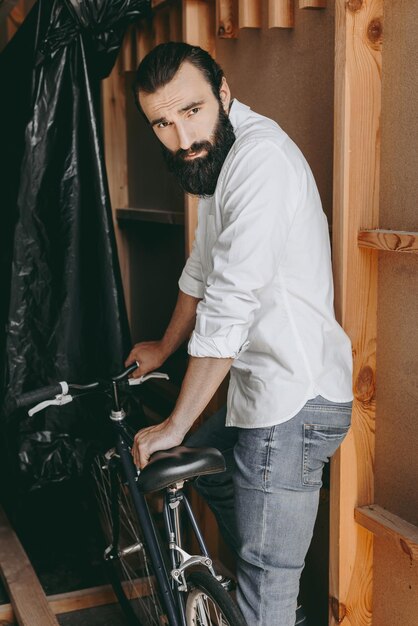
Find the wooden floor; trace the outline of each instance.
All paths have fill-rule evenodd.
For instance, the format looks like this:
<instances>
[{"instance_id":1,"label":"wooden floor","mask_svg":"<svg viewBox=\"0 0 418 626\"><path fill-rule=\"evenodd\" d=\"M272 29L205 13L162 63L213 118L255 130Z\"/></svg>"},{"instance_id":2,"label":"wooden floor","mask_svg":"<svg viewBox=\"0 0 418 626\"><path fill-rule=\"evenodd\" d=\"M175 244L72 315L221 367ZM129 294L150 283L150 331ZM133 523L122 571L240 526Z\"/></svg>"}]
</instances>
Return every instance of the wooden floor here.
<instances>
[{"instance_id":1,"label":"wooden floor","mask_svg":"<svg viewBox=\"0 0 418 626\"><path fill-rule=\"evenodd\" d=\"M96 607L68 613L57 616L60 626L129 626L119 606L117 605L105 605L107 606Z\"/></svg>"}]
</instances>

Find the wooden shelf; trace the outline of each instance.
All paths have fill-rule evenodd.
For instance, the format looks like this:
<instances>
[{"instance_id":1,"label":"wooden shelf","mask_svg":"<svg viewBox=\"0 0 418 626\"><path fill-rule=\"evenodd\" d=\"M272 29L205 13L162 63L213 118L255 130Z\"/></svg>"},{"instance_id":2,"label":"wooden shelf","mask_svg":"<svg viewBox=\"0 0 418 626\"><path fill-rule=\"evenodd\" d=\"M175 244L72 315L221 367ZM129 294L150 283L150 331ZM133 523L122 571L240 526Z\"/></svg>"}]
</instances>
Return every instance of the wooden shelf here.
<instances>
[{"instance_id":1,"label":"wooden shelf","mask_svg":"<svg viewBox=\"0 0 418 626\"><path fill-rule=\"evenodd\" d=\"M157 209L133 208L120 208L116 210L116 216L118 221L140 221L178 225L184 225L185 222L184 213L179 211L169 211Z\"/></svg>"},{"instance_id":2,"label":"wooden shelf","mask_svg":"<svg viewBox=\"0 0 418 626\"><path fill-rule=\"evenodd\" d=\"M359 247L377 250L396 252L418 253L418 232L401 231L377 229L372 230L360 230L358 234L358 243Z\"/></svg>"},{"instance_id":3,"label":"wooden shelf","mask_svg":"<svg viewBox=\"0 0 418 626\"><path fill-rule=\"evenodd\" d=\"M371 532L377 537L386 538L390 540L405 554L413 561L418 561L418 527L406 521L376 504L355 508L355 519L357 523Z\"/></svg>"}]
</instances>

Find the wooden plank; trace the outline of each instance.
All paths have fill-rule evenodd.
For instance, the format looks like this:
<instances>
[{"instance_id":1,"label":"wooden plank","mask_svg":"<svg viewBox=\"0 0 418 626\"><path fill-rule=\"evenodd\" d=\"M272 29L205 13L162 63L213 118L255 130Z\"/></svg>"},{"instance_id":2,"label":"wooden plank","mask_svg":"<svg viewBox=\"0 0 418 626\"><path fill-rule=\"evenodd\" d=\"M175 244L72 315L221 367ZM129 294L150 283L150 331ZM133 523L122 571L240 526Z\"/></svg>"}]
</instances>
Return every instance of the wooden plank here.
<instances>
[{"instance_id":1,"label":"wooden plank","mask_svg":"<svg viewBox=\"0 0 418 626\"><path fill-rule=\"evenodd\" d=\"M3 2L0 2L0 24L8 17L10 13L18 2L18 0L3 0Z\"/></svg>"},{"instance_id":2,"label":"wooden plank","mask_svg":"<svg viewBox=\"0 0 418 626\"><path fill-rule=\"evenodd\" d=\"M216 12L214 0L183 0L183 11L182 15L183 21L183 40L187 43L199 46L208 51L214 58L215 54L215 20Z\"/></svg>"},{"instance_id":3,"label":"wooden plank","mask_svg":"<svg viewBox=\"0 0 418 626\"><path fill-rule=\"evenodd\" d=\"M261 28L262 21L261 8L261 0L239 0L239 28Z\"/></svg>"},{"instance_id":4,"label":"wooden plank","mask_svg":"<svg viewBox=\"0 0 418 626\"><path fill-rule=\"evenodd\" d=\"M50 608L56 616L57 615L110 604L116 604L118 601L111 585L104 585L95 587L58 594L50 595L46 597ZM133 592L131 583L126 581L122 584L130 598L137 597L144 597L150 594L150 587L146 579L138 579L134 582L135 592ZM0 626L7 626L2 622L9 622L11 625L15 623L15 618L13 608L11 604L0 605ZM32 626L38 626L33 623ZM38 625L43 626L43 624Z\"/></svg>"},{"instance_id":5,"label":"wooden plank","mask_svg":"<svg viewBox=\"0 0 418 626\"><path fill-rule=\"evenodd\" d=\"M9 596L15 617L19 626L60 626L48 604L47 598L24 550L18 538L14 532L4 512L0 507L0 574Z\"/></svg>"},{"instance_id":6,"label":"wooden plank","mask_svg":"<svg viewBox=\"0 0 418 626\"><path fill-rule=\"evenodd\" d=\"M135 29L133 26L127 28L122 44L120 52L121 62L121 68L124 72L128 71L132 71L136 69L136 52Z\"/></svg>"},{"instance_id":7,"label":"wooden plank","mask_svg":"<svg viewBox=\"0 0 418 626\"><path fill-rule=\"evenodd\" d=\"M138 66L144 57L150 52L153 46L153 36L152 27L149 20L143 19L137 24L136 31L136 62Z\"/></svg>"},{"instance_id":8,"label":"wooden plank","mask_svg":"<svg viewBox=\"0 0 418 626\"><path fill-rule=\"evenodd\" d=\"M208 51L213 56L215 56L215 24L216 10L215 3L211 0L208 2L200 0L183 0L183 40L192 45L197 45ZM197 215L198 197L185 194L185 237L186 257L189 256L191 249L197 224Z\"/></svg>"},{"instance_id":9,"label":"wooden plank","mask_svg":"<svg viewBox=\"0 0 418 626\"><path fill-rule=\"evenodd\" d=\"M398 516L386 510L378 505L375 504L362 507L357 507L355 511L355 518L356 522L378 537L388 539L404 554L408 555L410 562L418 560L418 527L404 520Z\"/></svg>"},{"instance_id":10,"label":"wooden plank","mask_svg":"<svg viewBox=\"0 0 418 626\"><path fill-rule=\"evenodd\" d=\"M387 251L413 253L418 253L418 232L399 231L378 229L372 230L360 230L357 238L359 247Z\"/></svg>"},{"instance_id":11,"label":"wooden plank","mask_svg":"<svg viewBox=\"0 0 418 626\"><path fill-rule=\"evenodd\" d=\"M185 223L184 213L179 211L170 211L158 209L132 208L122 208L116 210L116 216L119 221L142 221L158 223L172 224L176 225Z\"/></svg>"},{"instance_id":12,"label":"wooden plank","mask_svg":"<svg viewBox=\"0 0 418 626\"><path fill-rule=\"evenodd\" d=\"M185 196L185 248L186 258L190 255L194 239L196 229L198 221L198 197L187 194Z\"/></svg>"},{"instance_id":13,"label":"wooden plank","mask_svg":"<svg viewBox=\"0 0 418 626\"><path fill-rule=\"evenodd\" d=\"M294 0L269 0L268 28L294 28Z\"/></svg>"},{"instance_id":14,"label":"wooden plank","mask_svg":"<svg viewBox=\"0 0 418 626\"><path fill-rule=\"evenodd\" d=\"M372 251L358 250L357 233L362 228L376 228L378 224L379 203L380 150L381 74L382 57L381 48L382 17L383 11L382 0L364 0L360 2L336 0L335 112L333 251L336 313L340 321L352 340L354 360L354 387L353 426L340 450L334 457L331 468L330 587L330 625L367 626L372 623L372 565L373 539L371 534L354 522L354 508L374 502L375 398L377 284L377 257Z\"/></svg>"},{"instance_id":15,"label":"wooden plank","mask_svg":"<svg viewBox=\"0 0 418 626\"><path fill-rule=\"evenodd\" d=\"M173 4L170 8L169 15L169 33L170 41L181 42L182 40L182 8L180 0Z\"/></svg>"},{"instance_id":16,"label":"wooden plank","mask_svg":"<svg viewBox=\"0 0 418 626\"><path fill-rule=\"evenodd\" d=\"M130 293L130 282L129 249L126 234L118 226L115 213L116 207L127 207L129 203L128 186L127 143L126 112L126 93L125 78L121 58L119 57L109 77L102 82L103 131L104 135L105 157L109 187L115 233L128 318L129 322L131 316Z\"/></svg>"},{"instance_id":17,"label":"wooden plank","mask_svg":"<svg viewBox=\"0 0 418 626\"><path fill-rule=\"evenodd\" d=\"M216 5L216 31L219 38L232 39L238 37L238 0L217 0Z\"/></svg>"},{"instance_id":18,"label":"wooden plank","mask_svg":"<svg viewBox=\"0 0 418 626\"><path fill-rule=\"evenodd\" d=\"M168 42L170 38L170 34L169 13L167 7L163 10L157 11L153 18L154 30L154 45L156 46L162 43Z\"/></svg>"},{"instance_id":19,"label":"wooden plank","mask_svg":"<svg viewBox=\"0 0 418 626\"><path fill-rule=\"evenodd\" d=\"M326 8L327 4L327 0L299 0L299 8L302 9L317 9Z\"/></svg>"}]
</instances>

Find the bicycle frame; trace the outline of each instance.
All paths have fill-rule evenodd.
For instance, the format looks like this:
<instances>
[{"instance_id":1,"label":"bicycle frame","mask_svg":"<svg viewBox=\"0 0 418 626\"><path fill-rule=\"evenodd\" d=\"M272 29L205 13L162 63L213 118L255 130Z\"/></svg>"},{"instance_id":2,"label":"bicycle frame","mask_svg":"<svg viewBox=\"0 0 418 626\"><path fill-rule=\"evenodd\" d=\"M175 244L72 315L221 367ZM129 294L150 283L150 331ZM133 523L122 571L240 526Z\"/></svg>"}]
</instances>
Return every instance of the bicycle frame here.
<instances>
[{"instance_id":1,"label":"bicycle frame","mask_svg":"<svg viewBox=\"0 0 418 626\"><path fill-rule=\"evenodd\" d=\"M113 421L117 436L116 449L121 461L144 538L150 559L155 573L170 626L186 626L186 621L183 591L186 587L184 575L186 570L191 566L199 564L204 565L216 577L203 537L198 526L187 498L182 489L183 482L166 489L163 513L168 540L172 569L172 576L170 580L158 540L154 524L145 496L137 489L137 482L138 472L133 462L130 450L133 444L133 440L127 432L124 426L124 416L120 415L117 422ZM198 555L190 555L183 549L181 540L182 532L179 510L181 503L189 520L202 554ZM116 533L118 527L116 523Z\"/></svg>"}]
</instances>

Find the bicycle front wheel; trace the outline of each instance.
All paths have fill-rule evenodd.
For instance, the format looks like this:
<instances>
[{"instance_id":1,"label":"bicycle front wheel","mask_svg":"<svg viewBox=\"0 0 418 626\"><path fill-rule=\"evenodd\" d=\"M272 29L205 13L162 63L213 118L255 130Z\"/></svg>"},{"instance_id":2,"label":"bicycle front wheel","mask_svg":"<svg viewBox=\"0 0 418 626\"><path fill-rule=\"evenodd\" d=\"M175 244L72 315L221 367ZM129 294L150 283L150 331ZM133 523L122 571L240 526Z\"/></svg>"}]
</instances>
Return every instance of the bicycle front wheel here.
<instances>
[{"instance_id":1,"label":"bicycle front wheel","mask_svg":"<svg viewBox=\"0 0 418 626\"><path fill-rule=\"evenodd\" d=\"M114 451L110 451L104 455L98 455L93 462L92 471L99 512L99 519L106 545L105 559L111 584L122 608L132 625L151 626L161 626L168 623L159 595L157 582L154 576L151 562L147 555L138 521L128 488L124 481L119 458Z\"/></svg>"},{"instance_id":2,"label":"bicycle front wheel","mask_svg":"<svg viewBox=\"0 0 418 626\"><path fill-rule=\"evenodd\" d=\"M193 571L187 577L188 594L186 604L186 620L187 626L247 626L239 609L221 583L208 572L204 571Z\"/></svg>"}]
</instances>

